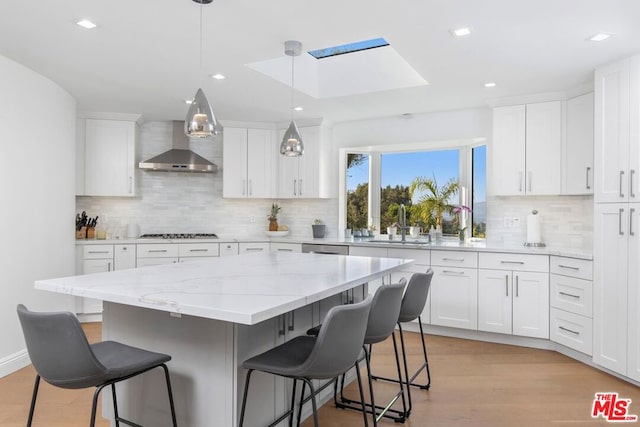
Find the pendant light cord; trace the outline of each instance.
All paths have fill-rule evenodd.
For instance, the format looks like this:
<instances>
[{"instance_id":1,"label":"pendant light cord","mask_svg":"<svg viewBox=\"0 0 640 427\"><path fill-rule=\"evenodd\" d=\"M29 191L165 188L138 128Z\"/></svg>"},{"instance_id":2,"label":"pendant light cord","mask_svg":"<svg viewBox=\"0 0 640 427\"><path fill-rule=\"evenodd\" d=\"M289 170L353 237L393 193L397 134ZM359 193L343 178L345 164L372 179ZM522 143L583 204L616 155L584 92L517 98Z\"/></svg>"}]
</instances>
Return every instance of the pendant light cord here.
<instances>
[{"instance_id":1,"label":"pendant light cord","mask_svg":"<svg viewBox=\"0 0 640 427\"><path fill-rule=\"evenodd\" d=\"M291 69L292 69L291 76L291 114L292 122L294 118L294 75L295 77L294 70L294 66L295 54L290 57L292 58L292 62Z\"/></svg>"},{"instance_id":2,"label":"pendant light cord","mask_svg":"<svg viewBox=\"0 0 640 427\"><path fill-rule=\"evenodd\" d=\"M199 88L203 87L202 86L202 60L203 54L202 56L203 48L203 0L200 0L200 23L199 21L200 29L200 37L199 60Z\"/></svg>"}]
</instances>

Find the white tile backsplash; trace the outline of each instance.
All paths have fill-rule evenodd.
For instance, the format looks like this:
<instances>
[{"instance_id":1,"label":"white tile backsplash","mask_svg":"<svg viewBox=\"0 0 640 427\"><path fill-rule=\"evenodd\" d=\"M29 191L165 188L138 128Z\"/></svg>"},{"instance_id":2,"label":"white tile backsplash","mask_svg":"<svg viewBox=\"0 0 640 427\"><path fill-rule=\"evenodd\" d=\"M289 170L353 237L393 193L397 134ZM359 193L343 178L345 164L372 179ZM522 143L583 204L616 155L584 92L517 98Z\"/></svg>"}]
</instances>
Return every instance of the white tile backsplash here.
<instances>
[{"instance_id":1,"label":"white tile backsplash","mask_svg":"<svg viewBox=\"0 0 640 427\"><path fill-rule=\"evenodd\" d=\"M587 249L591 250L593 242L593 196L529 196L525 197L489 197L487 203L487 242L502 242L510 244L523 244L527 237L527 216L535 209L541 217L542 227L542 240L548 245ZM507 227L505 223L505 217L515 217L519 219L519 223L515 228Z\"/></svg>"},{"instance_id":2,"label":"white tile backsplash","mask_svg":"<svg viewBox=\"0 0 640 427\"><path fill-rule=\"evenodd\" d=\"M311 224L317 218L323 219L327 225L327 237L337 237L337 199L298 199L294 200L262 199L222 199L222 143L218 140L212 141L192 141L191 150L219 165L219 172L214 174L138 171L138 196L133 198L99 197L76 197L76 212L86 210L89 216L100 215L102 224L112 236L125 236L127 223L138 223L142 233L178 233L213 232L221 236L245 238L255 236L262 236L268 225L267 216L274 201L282 206L278 223L288 225L292 236L312 237ZM171 148L171 122L146 122L141 126L137 162L150 158Z\"/></svg>"}]
</instances>

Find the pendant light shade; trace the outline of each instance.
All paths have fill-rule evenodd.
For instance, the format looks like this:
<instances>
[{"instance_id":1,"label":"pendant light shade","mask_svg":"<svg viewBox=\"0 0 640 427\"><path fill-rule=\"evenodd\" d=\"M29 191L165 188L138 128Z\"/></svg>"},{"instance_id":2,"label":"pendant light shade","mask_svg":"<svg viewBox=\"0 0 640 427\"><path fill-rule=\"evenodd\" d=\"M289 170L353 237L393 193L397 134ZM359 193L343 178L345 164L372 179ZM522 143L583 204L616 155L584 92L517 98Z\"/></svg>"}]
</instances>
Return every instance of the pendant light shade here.
<instances>
[{"instance_id":1,"label":"pendant light shade","mask_svg":"<svg viewBox=\"0 0 640 427\"><path fill-rule=\"evenodd\" d=\"M292 120L287 130L284 135L280 148L280 153L285 156L290 157L297 157L303 155L304 148L302 140L296 123Z\"/></svg>"},{"instance_id":2,"label":"pendant light shade","mask_svg":"<svg viewBox=\"0 0 640 427\"><path fill-rule=\"evenodd\" d=\"M185 134L192 137L205 138L217 134L217 122L212 109L202 89L198 89L193 101L190 106L187 113L187 117L185 121Z\"/></svg>"},{"instance_id":3,"label":"pendant light shade","mask_svg":"<svg viewBox=\"0 0 640 427\"><path fill-rule=\"evenodd\" d=\"M297 126L293 118L294 96L294 57L300 55L303 47L299 41L285 41L285 54L291 57L291 110L292 118L289 126L283 137L280 147L280 153L285 156L290 157L298 157L302 155L304 151L304 145Z\"/></svg>"},{"instance_id":4,"label":"pendant light shade","mask_svg":"<svg viewBox=\"0 0 640 427\"><path fill-rule=\"evenodd\" d=\"M185 121L184 130L185 134L190 137L205 138L217 134L217 122L213 110L201 88L199 88L196 93L194 98L188 110ZM200 64L199 73L201 82L202 68L203 20L203 4L209 4L213 0L192 0L196 3L200 4L200 49L199 56Z\"/></svg>"}]
</instances>

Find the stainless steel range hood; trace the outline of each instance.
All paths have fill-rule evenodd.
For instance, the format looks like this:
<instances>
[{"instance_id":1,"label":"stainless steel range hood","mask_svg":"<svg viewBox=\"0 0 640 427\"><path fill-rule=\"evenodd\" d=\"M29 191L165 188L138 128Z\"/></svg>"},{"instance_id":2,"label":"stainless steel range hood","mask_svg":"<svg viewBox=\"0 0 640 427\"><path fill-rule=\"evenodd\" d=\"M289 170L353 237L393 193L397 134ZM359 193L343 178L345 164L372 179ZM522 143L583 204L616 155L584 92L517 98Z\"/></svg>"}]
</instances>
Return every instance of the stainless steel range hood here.
<instances>
[{"instance_id":1,"label":"stainless steel range hood","mask_svg":"<svg viewBox=\"0 0 640 427\"><path fill-rule=\"evenodd\" d=\"M184 122L180 121L172 121L172 149L147 160L139 163L139 168L148 170L161 171L195 172L216 173L218 168L215 164L195 153L189 149L189 139L184 132Z\"/></svg>"}]
</instances>

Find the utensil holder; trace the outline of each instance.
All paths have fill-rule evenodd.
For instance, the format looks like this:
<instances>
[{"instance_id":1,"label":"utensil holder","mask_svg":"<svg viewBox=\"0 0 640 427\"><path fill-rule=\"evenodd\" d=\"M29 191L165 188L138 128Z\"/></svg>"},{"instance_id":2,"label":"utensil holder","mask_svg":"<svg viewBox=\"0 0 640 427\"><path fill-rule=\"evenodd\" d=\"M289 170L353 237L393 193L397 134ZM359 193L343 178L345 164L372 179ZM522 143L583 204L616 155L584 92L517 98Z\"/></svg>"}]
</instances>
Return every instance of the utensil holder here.
<instances>
[{"instance_id":1,"label":"utensil holder","mask_svg":"<svg viewBox=\"0 0 640 427\"><path fill-rule=\"evenodd\" d=\"M89 239L94 239L95 237L95 227L88 227L86 231L86 238Z\"/></svg>"},{"instance_id":2,"label":"utensil holder","mask_svg":"<svg viewBox=\"0 0 640 427\"><path fill-rule=\"evenodd\" d=\"M76 239L86 239L87 234L87 230L85 226L82 226L80 230L76 230Z\"/></svg>"}]
</instances>

